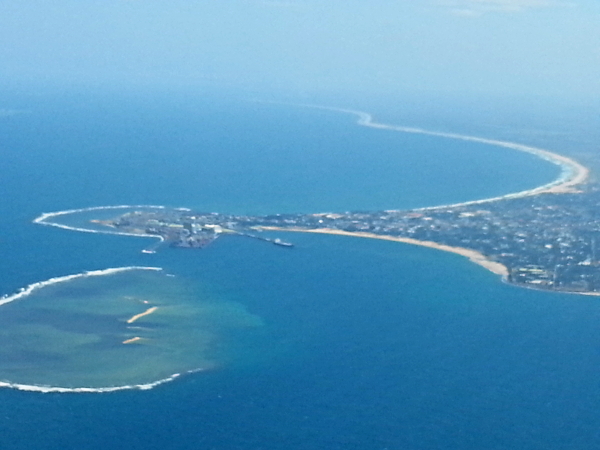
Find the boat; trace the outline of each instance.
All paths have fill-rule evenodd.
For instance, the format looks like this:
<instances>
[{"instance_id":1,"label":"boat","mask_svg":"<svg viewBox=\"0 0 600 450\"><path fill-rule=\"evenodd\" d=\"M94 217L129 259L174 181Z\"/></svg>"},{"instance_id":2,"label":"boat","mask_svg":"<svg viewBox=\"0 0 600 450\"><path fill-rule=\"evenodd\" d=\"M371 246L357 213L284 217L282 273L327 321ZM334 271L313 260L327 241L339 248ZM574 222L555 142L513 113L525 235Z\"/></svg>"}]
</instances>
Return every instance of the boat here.
<instances>
[{"instance_id":1,"label":"boat","mask_svg":"<svg viewBox=\"0 0 600 450\"><path fill-rule=\"evenodd\" d=\"M277 238L272 241L274 245L276 245L288 247L293 247L294 245L294 244L282 240L278 238Z\"/></svg>"}]
</instances>

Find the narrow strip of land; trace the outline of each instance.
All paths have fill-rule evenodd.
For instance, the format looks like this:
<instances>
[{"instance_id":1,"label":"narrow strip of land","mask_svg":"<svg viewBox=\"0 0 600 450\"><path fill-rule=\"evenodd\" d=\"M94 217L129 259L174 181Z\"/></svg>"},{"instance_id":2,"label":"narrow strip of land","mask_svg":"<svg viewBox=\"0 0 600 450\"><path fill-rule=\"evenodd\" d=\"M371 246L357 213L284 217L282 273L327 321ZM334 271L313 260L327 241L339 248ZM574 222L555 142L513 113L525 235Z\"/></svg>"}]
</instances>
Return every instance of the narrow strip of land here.
<instances>
[{"instance_id":1,"label":"narrow strip of land","mask_svg":"<svg viewBox=\"0 0 600 450\"><path fill-rule=\"evenodd\" d=\"M159 307L151 307L142 313L135 315L129 319L127 321L128 324L134 323L134 322L143 317L151 314L155 312L158 308Z\"/></svg>"},{"instance_id":2,"label":"narrow strip of land","mask_svg":"<svg viewBox=\"0 0 600 450\"><path fill-rule=\"evenodd\" d=\"M587 181L590 173L588 168L571 158L548 150L513 142L445 132L432 131L420 128L386 124L374 121L371 114L361 111L349 109L306 104L302 106L351 114L358 116L357 125L372 128L406 133L427 135L479 143L516 150L534 155L561 167L562 171L557 179L547 184L530 189L495 197L469 201L448 205L442 205L420 208L422 210L427 210L492 202L507 199L525 197L547 193L559 194L580 192L576 188Z\"/></svg>"}]
</instances>

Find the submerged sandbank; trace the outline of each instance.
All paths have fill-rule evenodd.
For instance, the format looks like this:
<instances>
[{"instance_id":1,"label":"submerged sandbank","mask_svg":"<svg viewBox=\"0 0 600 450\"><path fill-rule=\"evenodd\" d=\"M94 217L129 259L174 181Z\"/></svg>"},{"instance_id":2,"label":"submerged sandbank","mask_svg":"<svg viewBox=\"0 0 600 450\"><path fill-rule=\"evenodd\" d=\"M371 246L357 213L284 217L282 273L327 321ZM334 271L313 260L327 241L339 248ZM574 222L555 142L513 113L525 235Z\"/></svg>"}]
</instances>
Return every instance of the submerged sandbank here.
<instances>
[{"instance_id":1,"label":"submerged sandbank","mask_svg":"<svg viewBox=\"0 0 600 450\"><path fill-rule=\"evenodd\" d=\"M0 300L0 387L39 392L110 392L128 389L149 389L172 380L181 374L206 370L219 366L227 352L214 343L227 342L233 346L246 341L263 322L260 318L250 313L239 303L209 296L196 281L167 275L160 268L131 266L94 271L54 278L32 284ZM160 310L151 323L141 319Z\"/></svg>"}]
</instances>

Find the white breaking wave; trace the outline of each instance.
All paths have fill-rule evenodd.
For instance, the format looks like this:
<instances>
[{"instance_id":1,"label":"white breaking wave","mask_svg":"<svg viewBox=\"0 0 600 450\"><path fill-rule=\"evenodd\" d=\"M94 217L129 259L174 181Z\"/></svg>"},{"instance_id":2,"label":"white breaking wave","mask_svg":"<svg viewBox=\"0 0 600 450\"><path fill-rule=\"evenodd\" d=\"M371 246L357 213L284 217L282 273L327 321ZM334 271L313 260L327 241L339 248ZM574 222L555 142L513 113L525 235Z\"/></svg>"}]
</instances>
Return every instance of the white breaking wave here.
<instances>
[{"instance_id":1,"label":"white breaking wave","mask_svg":"<svg viewBox=\"0 0 600 450\"><path fill-rule=\"evenodd\" d=\"M95 388L87 387L69 388L53 386L33 385L14 383L0 381L0 388L10 388L24 391L46 393L105 393L126 390L148 390L165 383L172 381L181 375L181 374L176 373L167 378L150 383L142 384L118 386Z\"/></svg>"},{"instance_id":2,"label":"white breaking wave","mask_svg":"<svg viewBox=\"0 0 600 450\"><path fill-rule=\"evenodd\" d=\"M181 373L175 373L169 377L149 383L119 386L99 387L98 388L88 387L68 388L64 387L41 385L32 385L0 381L0 388L10 388L25 391L43 393L106 393L127 390L149 390L166 383L173 381L182 375ZM184 372L186 375L203 371L205 369L195 369Z\"/></svg>"},{"instance_id":3,"label":"white breaking wave","mask_svg":"<svg viewBox=\"0 0 600 450\"><path fill-rule=\"evenodd\" d=\"M149 383L118 386L101 387L97 388L85 387L69 388L65 387L41 385L31 385L5 381L0 381L0 388L9 388L32 392L49 393L105 393L126 390L148 390L165 383L172 381L182 375L179 373L175 373L169 377ZM109 275L117 273L135 270L145 270L160 271L163 269L156 267L134 266L122 267L90 271L64 276L51 278L47 280L31 284L24 288L20 289L18 293L11 295L6 295L0 298L0 306L24 298L39 289L54 284L68 281L79 278ZM185 373L192 373L202 371L203 369L189 370Z\"/></svg>"},{"instance_id":4,"label":"white breaking wave","mask_svg":"<svg viewBox=\"0 0 600 450\"><path fill-rule=\"evenodd\" d=\"M557 193L574 192L574 187L585 182L589 175L589 169L572 159L545 149L535 147L513 142L452 133L432 131L419 128L385 124L374 122L371 114L356 110L307 104L301 106L352 114L358 116L357 125L378 129L382 129L407 133L428 135L479 143L511 149L532 154L561 168L561 173L557 179L544 185L531 189L494 197L451 204L419 208L416 210L429 210L493 202L506 199L518 198L546 193Z\"/></svg>"},{"instance_id":5,"label":"white breaking wave","mask_svg":"<svg viewBox=\"0 0 600 450\"><path fill-rule=\"evenodd\" d=\"M149 270L160 271L163 269L156 267L134 266L129 266L127 267L111 268L100 270L89 271L65 276L51 278L47 280L34 283L20 289L17 293L0 297L0 306L18 300L27 296L37 290L50 285L68 281L79 278L108 275L133 270Z\"/></svg>"}]
</instances>

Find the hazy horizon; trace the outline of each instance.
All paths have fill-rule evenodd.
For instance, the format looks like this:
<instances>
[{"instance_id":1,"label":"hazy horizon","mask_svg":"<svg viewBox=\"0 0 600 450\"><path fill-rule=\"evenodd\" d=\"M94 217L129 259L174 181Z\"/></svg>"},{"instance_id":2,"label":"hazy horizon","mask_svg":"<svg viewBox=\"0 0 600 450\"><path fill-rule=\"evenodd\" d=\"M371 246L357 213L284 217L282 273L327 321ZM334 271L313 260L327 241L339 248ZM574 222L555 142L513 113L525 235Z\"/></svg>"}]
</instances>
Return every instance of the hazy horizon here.
<instances>
[{"instance_id":1,"label":"hazy horizon","mask_svg":"<svg viewBox=\"0 0 600 450\"><path fill-rule=\"evenodd\" d=\"M288 92L296 96L351 92L367 97L404 95L487 96L493 98L531 96L588 100L600 97L600 27L600 4L590 0L466 0L382 1L374 3L302 0L273 1L263 0L231 0L211 2L112 0L97 2L35 0L28 2L5 2L0 6L1 78L5 86L28 85L127 86L141 88L186 88L213 87L256 91Z\"/></svg>"}]
</instances>

